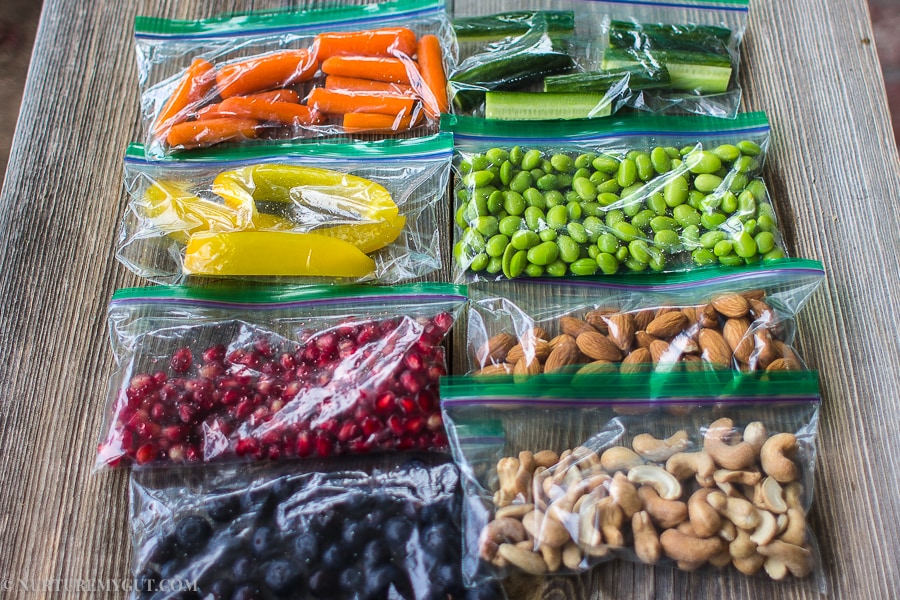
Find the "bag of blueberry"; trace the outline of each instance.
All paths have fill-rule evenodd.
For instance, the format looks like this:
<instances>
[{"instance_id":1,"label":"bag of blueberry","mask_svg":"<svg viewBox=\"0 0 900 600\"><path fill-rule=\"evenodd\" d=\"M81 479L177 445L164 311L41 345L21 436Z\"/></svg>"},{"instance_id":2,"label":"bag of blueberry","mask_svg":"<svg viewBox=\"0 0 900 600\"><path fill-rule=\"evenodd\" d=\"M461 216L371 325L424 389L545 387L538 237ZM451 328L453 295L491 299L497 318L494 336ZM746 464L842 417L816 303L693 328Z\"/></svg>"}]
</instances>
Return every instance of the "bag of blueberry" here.
<instances>
[{"instance_id":1,"label":"bag of blueberry","mask_svg":"<svg viewBox=\"0 0 900 600\"><path fill-rule=\"evenodd\" d=\"M240 466L230 465L201 469L136 470L130 483L135 578L132 599L194 598L261 599L288 598L376 600L381 598L483 600L506 597L497 583L468 591L462 586L459 470L445 457L424 454L410 459L397 454L386 460L337 459L305 463L305 470L295 464Z\"/></svg>"},{"instance_id":2,"label":"bag of blueberry","mask_svg":"<svg viewBox=\"0 0 900 600\"><path fill-rule=\"evenodd\" d=\"M466 301L464 288L442 284L418 284L398 287L359 287L205 288L171 287L122 289L114 295L109 308L110 333L118 366L112 378L96 467L151 466L357 454L389 450L446 450L447 442L438 403L438 378L447 373L443 340Z\"/></svg>"}]
</instances>

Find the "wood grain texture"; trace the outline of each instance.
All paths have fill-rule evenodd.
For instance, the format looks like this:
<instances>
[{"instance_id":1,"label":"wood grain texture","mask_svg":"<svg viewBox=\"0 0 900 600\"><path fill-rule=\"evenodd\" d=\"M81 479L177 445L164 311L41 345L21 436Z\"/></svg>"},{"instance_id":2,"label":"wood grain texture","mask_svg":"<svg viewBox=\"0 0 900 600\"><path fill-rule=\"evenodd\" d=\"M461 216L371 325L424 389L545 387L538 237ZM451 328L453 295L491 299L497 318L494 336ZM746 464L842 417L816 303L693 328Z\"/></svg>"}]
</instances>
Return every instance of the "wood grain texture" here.
<instances>
[{"instance_id":1,"label":"wood grain texture","mask_svg":"<svg viewBox=\"0 0 900 600\"><path fill-rule=\"evenodd\" d=\"M131 25L136 14L186 18L207 16L210 4L201 0L145 0L138 2L90 2L86 0L46 0L0 205L0 556L0 579L124 580L130 575L126 473L91 475L106 386L113 364L106 337L105 307L114 289L141 283L112 258L125 199L121 184L121 157L128 142L139 138L138 98ZM900 442L891 425L898 420L900 341L897 336L900 242L900 168L864 0L833 0L829 2L760 0L752 2L749 32L743 49L745 108L767 110L775 131L766 175L792 255L823 260L828 278L800 318L801 348L808 363L822 372L823 395L813 523L822 550L829 587L833 598L900 598L898 470ZM814 592L738 577L710 577L618 563L604 566L578 578L516 579L508 585L512 599L615 598L812 598ZM123 598L124 592L29 592L17 584L3 598ZM216 2L217 11L283 6L285 2L228 2ZM492 2L498 10L513 3Z\"/></svg>"}]
</instances>

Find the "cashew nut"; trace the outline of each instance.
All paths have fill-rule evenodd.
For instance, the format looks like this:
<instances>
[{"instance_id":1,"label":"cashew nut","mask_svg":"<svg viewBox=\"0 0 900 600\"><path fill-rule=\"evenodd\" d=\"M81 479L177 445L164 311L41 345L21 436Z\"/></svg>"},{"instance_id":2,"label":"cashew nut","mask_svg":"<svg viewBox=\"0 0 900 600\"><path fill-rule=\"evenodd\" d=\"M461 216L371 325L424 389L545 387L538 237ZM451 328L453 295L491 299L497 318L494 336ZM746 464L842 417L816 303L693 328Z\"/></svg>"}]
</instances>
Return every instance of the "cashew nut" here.
<instances>
[{"instance_id":1,"label":"cashew nut","mask_svg":"<svg viewBox=\"0 0 900 600\"><path fill-rule=\"evenodd\" d=\"M719 537L728 542L735 540L739 530L736 527L733 523L727 520L722 521L720 529L717 533Z\"/></svg>"},{"instance_id":2,"label":"cashew nut","mask_svg":"<svg viewBox=\"0 0 900 600\"><path fill-rule=\"evenodd\" d=\"M536 575L543 575L547 570L547 565L541 555L531 551L519 548L511 544L501 544L498 549L498 554L505 559L512 565L517 567L524 572Z\"/></svg>"},{"instance_id":3,"label":"cashew nut","mask_svg":"<svg viewBox=\"0 0 900 600\"><path fill-rule=\"evenodd\" d=\"M603 542L602 534L597 524L597 503L600 501L590 497L586 497L586 502L582 504L579 510L579 515L578 542L583 546L600 546Z\"/></svg>"},{"instance_id":4,"label":"cashew nut","mask_svg":"<svg viewBox=\"0 0 900 600\"><path fill-rule=\"evenodd\" d=\"M512 457L505 457L498 461L497 468L499 483L499 490L494 498L494 502L497 507L503 507L511 504L516 495L516 477L519 467L519 459Z\"/></svg>"},{"instance_id":5,"label":"cashew nut","mask_svg":"<svg viewBox=\"0 0 900 600\"><path fill-rule=\"evenodd\" d=\"M615 475L609 485L609 493L615 502L622 510L626 518L631 518L637 512L641 510L641 502L637 492L637 488L633 484L628 481L626 476L622 473L618 471Z\"/></svg>"},{"instance_id":6,"label":"cashew nut","mask_svg":"<svg viewBox=\"0 0 900 600\"><path fill-rule=\"evenodd\" d=\"M801 578L807 576L812 570L813 565L811 552L806 548L796 545L783 542L779 540L775 540L764 546L759 546L758 552L772 560L780 562L784 564L789 572L796 577Z\"/></svg>"},{"instance_id":7,"label":"cashew nut","mask_svg":"<svg viewBox=\"0 0 900 600\"><path fill-rule=\"evenodd\" d=\"M628 472L632 468L643 464L643 460L633 451L628 448L621 446L615 446L604 451L600 458L602 469L609 473L613 474L618 471Z\"/></svg>"},{"instance_id":8,"label":"cashew nut","mask_svg":"<svg viewBox=\"0 0 900 600\"><path fill-rule=\"evenodd\" d=\"M515 482L516 498L523 502L528 503L532 501L531 490L531 484L536 465L532 453L527 451L519 452L519 466L516 473L514 481Z\"/></svg>"},{"instance_id":9,"label":"cashew nut","mask_svg":"<svg viewBox=\"0 0 900 600\"><path fill-rule=\"evenodd\" d=\"M680 430L666 439L657 439L649 434L642 434L635 436L632 442L632 446L635 452L645 460L653 462L664 462L673 455L684 450L689 444L688 433L684 430Z\"/></svg>"},{"instance_id":10,"label":"cashew nut","mask_svg":"<svg viewBox=\"0 0 900 600\"><path fill-rule=\"evenodd\" d=\"M522 522L525 530L536 540L538 545L547 545L553 547L562 547L570 538L569 533L565 526L552 516L535 510L527 514L523 517Z\"/></svg>"},{"instance_id":11,"label":"cashew nut","mask_svg":"<svg viewBox=\"0 0 900 600\"><path fill-rule=\"evenodd\" d=\"M717 568L723 568L727 566L732 562L732 558L726 546L723 550L709 558L708 561L710 564Z\"/></svg>"},{"instance_id":12,"label":"cashew nut","mask_svg":"<svg viewBox=\"0 0 900 600\"><path fill-rule=\"evenodd\" d=\"M548 571L553 572L558 571L561 565L562 559L562 552L559 547L541 546L540 551Z\"/></svg>"},{"instance_id":13,"label":"cashew nut","mask_svg":"<svg viewBox=\"0 0 900 600\"><path fill-rule=\"evenodd\" d=\"M764 567L768 576L774 580L782 580L787 576L788 572L787 565L781 560L774 558L765 558Z\"/></svg>"},{"instance_id":14,"label":"cashew nut","mask_svg":"<svg viewBox=\"0 0 900 600\"><path fill-rule=\"evenodd\" d=\"M559 462L559 456L556 452L549 450L544 450L533 455L534 460L537 467L551 468Z\"/></svg>"},{"instance_id":15,"label":"cashew nut","mask_svg":"<svg viewBox=\"0 0 900 600\"><path fill-rule=\"evenodd\" d=\"M803 488L799 482L795 481L783 486L785 503L789 508L793 508L801 511L805 516L805 509L802 504Z\"/></svg>"},{"instance_id":16,"label":"cashew nut","mask_svg":"<svg viewBox=\"0 0 900 600\"><path fill-rule=\"evenodd\" d=\"M761 569L766 561L765 557L757 553L756 553L744 558L734 558L732 562L733 565L737 570L746 575L754 575Z\"/></svg>"},{"instance_id":17,"label":"cashew nut","mask_svg":"<svg viewBox=\"0 0 900 600\"><path fill-rule=\"evenodd\" d=\"M537 508L544 510L547 508L549 501L549 496L544 491L544 483L549 480L550 473L547 468L538 466L535 471L532 482L532 497Z\"/></svg>"},{"instance_id":18,"label":"cashew nut","mask_svg":"<svg viewBox=\"0 0 900 600\"><path fill-rule=\"evenodd\" d=\"M607 497L598 502L596 508L599 519L600 530L607 545L615 547L620 547L624 545L624 536L621 530L624 520L624 516L620 507L614 503L613 498Z\"/></svg>"},{"instance_id":19,"label":"cashew nut","mask_svg":"<svg viewBox=\"0 0 900 600\"><path fill-rule=\"evenodd\" d=\"M738 528L736 537L729 545L729 553L736 559L742 559L747 558L756 553L757 544L752 541L750 537L750 532Z\"/></svg>"},{"instance_id":20,"label":"cashew nut","mask_svg":"<svg viewBox=\"0 0 900 600\"><path fill-rule=\"evenodd\" d=\"M578 446L572 450L572 454L576 459L578 465L582 472L590 471L593 469L601 467L601 463L600 459L594 451L584 446Z\"/></svg>"},{"instance_id":21,"label":"cashew nut","mask_svg":"<svg viewBox=\"0 0 900 600\"><path fill-rule=\"evenodd\" d=\"M638 489L638 494L644 508L661 528L670 528L675 527L687 518L688 512L686 503L679 501L662 499L653 487L643 486Z\"/></svg>"},{"instance_id":22,"label":"cashew nut","mask_svg":"<svg viewBox=\"0 0 900 600\"><path fill-rule=\"evenodd\" d=\"M495 512L495 519L509 518L514 519L521 519L526 514L534 509L534 504L529 503L527 504L512 504L499 509Z\"/></svg>"},{"instance_id":23,"label":"cashew nut","mask_svg":"<svg viewBox=\"0 0 900 600\"><path fill-rule=\"evenodd\" d=\"M740 470L753 464L758 454L758 451L750 441L743 441L731 446L729 442L736 432L732 420L728 418L721 418L711 424L704 435L704 448L712 457L715 462L725 469Z\"/></svg>"},{"instance_id":24,"label":"cashew nut","mask_svg":"<svg viewBox=\"0 0 900 600\"><path fill-rule=\"evenodd\" d=\"M761 479L761 472L750 470L739 470L719 469L714 474L714 481L717 483L737 483L750 486L756 485Z\"/></svg>"},{"instance_id":25,"label":"cashew nut","mask_svg":"<svg viewBox=\"0 0 900 600\"><path fill-rule=\"evenodd\" d=\"M682 487L679 481L670 473L661 467L650 465L640 465L634 467L629 470L627 478L629 482L645 484L651 486L658 492L660 497L665 500L674 500L681 497L682 493Z\"/></svg>"},{"instance_id":26,"label":"cashew nut","mask_svg":"<svg viewBox=\"0 0 900 600\"><path fill-rule=\"evenodd\" d=\"M687 453L681 452L670 457L666 463L666 470L671 473L679 480L683 481L693 475L696 475L696 479L701 486L710 487L714 485L714 481L713 476L716 469L715 464L711 456L705 451Z\"/></svg>"},{"instance_id":27,"label":"cashew nut","mask_svg":"<svg viewBox=\"0 0 900 600\"><path fill-rule=\"evenodd\" d=\"M508 518L499 518L488 523L482 531L479 537L479 550L480 554L484 559L489 561L493 560L496 555L498 546L503 543L517 543L526 539L526 531L522 523L516 519Z\"/></svg>"},{"instance_id":28,"label":"cashew nut","mask_svg":"<svg viewBox=\"0 0 900 600\"><path fill-rule=\"evenodd\" d=\"M788 483L798 478L799 470L795 462L789 456L797 453L798 448L796 436L790 433L780 433L770 437L763 446L760 453L760 458L763 470L777 481L781 483Z\"/></svg>"},{"instance_id":29,"label":"cashew nut","mask_svg":"<svg viewBox=\"0 0 900 600\"><path fill-rule=\"evenodd\" d=\"M661 553L661 547L659 539L655 529L651 521L650 516L646 511L639 511L634 514L632 518L632 529L634 536L635 551L639 559L646 564L654 564L659 560Z\"/></svg>"},{"instance_id":30,"label":"cashew nut","mask_svg":"<svg viewBox=\"0 0 900 600\"><path fill-rule=\"evenodd\" d=\"M748 501L742 498L728 497L723 493L718 491L714 491L707 496L707 502L723 516L727 518L739 528L750 530L755 529L759 522L759 516L756 511L757 509Z\"/></svg>"},{"instance_id":31,"label":"cashew nut","mask_svg":"<svg viewBox=\"0 0 900 600\"><path fill-rule=\"evenodd\" d=\"M787 517L788 521L786 530L777 538L786 543L801 546L806 542L807 526L804 514L798 509L790 508L787 512Z\"/></svg>"},{"instance_id":32,"label":"cashew nut","mask_svg":"<svg viewBox=\"0 0 900 600\"><path fill-rule=\"evenodd\" d=\"M757 508L755 508L757 514L759 518L759 522L749 539L758 545L764 545L768 543L774 538L778 531L778 525L775 517L771 512Z\"/></svg>"},{"instance_id":33,"label":"cashew nut","mask_svg":"<svg viewBox=\"0 0 900 600\"><path fill-rule=\"evenodd\" d=\"M672 529L667 529L660 537L660 543L663 550L668 557L674 560L689 563L703 563L724 549L724 544L722 540L716 537L703 539L689 536Z\"/></svg>"},{"instance_id":34,"label":"cashew nut","mask_svg":"<svg viewBox=\"0 0 900 600\"><path fill-rule=\"evenodd\" d=\"M709 494L715 491L709 488L701 488L691 495L687 503L688 513L690 522L693 526L694 531L698 537L705 538L716 535L721 528L722 520L717 511L706 501Z\"/></svg>"},{"instance_id":35,"label":"cashew nut","mask_svg":"<svg viewBox=\"0 0 900 600\"><path fill-rule=\"evenodd\" d=\"M777 514L782 514L787 512L788 508L784 498L784 491L778 482L772 477L766 477L757 488L759 495L759 502L757 505L761 504L763 508Z\"/></svg>"},{"instance_id":36,"label":"cashew nut","mask_svg":"<svg viewBox=\"0 0 900 600\"><path fill-rule=\"evenodd\" d=\"M569 542L562 548L562 562L567 568L574 571L580 568L583 556L579 547L573 542Z\"/></svg>"}]
</instances>

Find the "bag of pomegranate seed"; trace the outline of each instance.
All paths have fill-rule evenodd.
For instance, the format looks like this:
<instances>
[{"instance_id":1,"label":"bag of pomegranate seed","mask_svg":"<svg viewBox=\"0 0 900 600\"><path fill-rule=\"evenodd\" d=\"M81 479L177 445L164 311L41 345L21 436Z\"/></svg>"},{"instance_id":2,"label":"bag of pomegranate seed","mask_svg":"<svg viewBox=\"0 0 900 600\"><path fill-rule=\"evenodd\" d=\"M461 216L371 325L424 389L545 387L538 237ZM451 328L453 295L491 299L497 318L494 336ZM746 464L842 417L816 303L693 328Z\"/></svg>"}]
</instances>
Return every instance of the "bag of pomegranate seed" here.
<instances>
[{"instance_id":1,"label":"bag of pomegranate seed","mask_svg":"<svg viewBox=\"0 0 900 600\"><path fill-rule=\"evenodd\" d=\"M158 287L117 290L108 309L110 332L118 367L112 379L95 468L122 466L154 466L369 453L390 450L445 450L447 442L438 404L438 379L447 373L443 340L466 302L464 287L424 283L398 287L322 286L238 289L224 288Z\"/></svg>"},{"instance_id":2,"label":"bag of pomegranate seed","mask_svg":"<svg viewBox=\"0 0 900 600\"><path fill-rule=\"evenodd\" d=\"M769 582L745 582L742 574L826 592L820 553L806 517L812 505L819 405L818 376L814 371L794 371L741 373L685 370L667 373L569 374L540 374L517 384L512 376L444 378L441 384L441 402L453 454L464 476L464 577L471 584L524 572L539 575L580 573L615 559L715 574L727 585L764 586Z\"/></svg>"},{"instance_id":3,"label":"bag of pomegranate seed","mask_svg":"<svg viewBox=\"0 0 900 600\"><path fill-rule=\"evenodd\" d=\"M452 135L444 133L421 138L373 142L315 141L267 146L209 150L178 161L149 161L142 146L132 144L124 158L125 184L128 199L117 246L117 259L136 274L157 283L178 284L191 278L248 279L261 281L317 283L376 281L391 284L422 276L441 268L440 251L452 152Z\"/></svg>"},{"instance_id":4,"label":"bag of pomegranate seed","mask_svg":"<svg viewBox=\"0 0 900 600\"><path fill-rule=\"evenodd\" d=\"M535 374L560 372L597 373L668 371L679 368L751 371L801 370L807 367L793 347L796 328L794 319L824 278L823 266L817 260L783 259L728 270L710 269L663 275L613 276L595 280L571 280L564 286L553 280L511 283L470 284L471 303L468 322L468 364L470 372L482 375L514 373L518 381Z\"/></svg>"},{"instance_id":5,"label":"bag of pomegranate seed","mask_svg":"<svg viewBox=\"0 0 900 600\"><path fill-rule=\"evenodd\" d=\"M132 599L195 598L327 598L333 600L391 598L410 600L502 600L506 596L497 582L466 591L460 573L461 531L461 495L458 470L448 458L432 454L373 459L331 460L289 465L218 466L205 469L176 468L134 472L131 481L131 519L134 551Z\"/></svg>"}]
</instances>

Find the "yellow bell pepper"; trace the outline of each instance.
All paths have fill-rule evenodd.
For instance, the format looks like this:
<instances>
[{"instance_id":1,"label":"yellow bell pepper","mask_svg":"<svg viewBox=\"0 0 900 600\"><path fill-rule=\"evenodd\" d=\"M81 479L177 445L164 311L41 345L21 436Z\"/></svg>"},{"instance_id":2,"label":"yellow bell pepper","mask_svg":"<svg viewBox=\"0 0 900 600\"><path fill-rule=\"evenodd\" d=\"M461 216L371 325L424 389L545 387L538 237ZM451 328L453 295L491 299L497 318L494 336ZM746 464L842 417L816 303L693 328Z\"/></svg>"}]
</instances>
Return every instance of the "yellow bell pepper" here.
<instances>
[{"instance_id":1,"label":"yellow bell pepper","mask_svg":"<svg viewBox=\"0 0 900 600\"><path fill-rule=\"evenodd\" d=\"M365 253L371 253L393 242L400 234L406 222L387 190L381 185L360 177L326 169L288 165L260 164L218 174L213 184L212 191L223 198L226 205L237 207L252 205L253 215L259 215L256 202L275 202L296 203L339 221L351 220L360 222L323 227L311 230L316 234L344 240L356 246Z\"/></svg>"},{"instance_id":2,"label":"yellow bell pepper","mask_svg":"<svg viewBox=\"0 0 900 600\"><path fill-rule=\"evenodd\" d=\"M220 233L198 233L190 237L186 246L183 269L188 274L219 276L319 276L361 278L374 272L375 263L355 246L342 240L321 235L278 231L239 231Z\"/></svg>"},{"instance_id":3,"label":"yellow bell pepper","mask_svg":"<svg viewBox=\"0 0 900 600\"><path fill-rule=\"evenodd\" d=\"M147 219L156 228L161 230L178 241L186 241L190 234L199 231L227 231L239 229L242 222L249 222L250 212L243 213L234 207L202 199L184 189L179 183L170 181L157 181L147 189L141 202L135 203L138 215Z\"/></svg>"}]
</instances>

